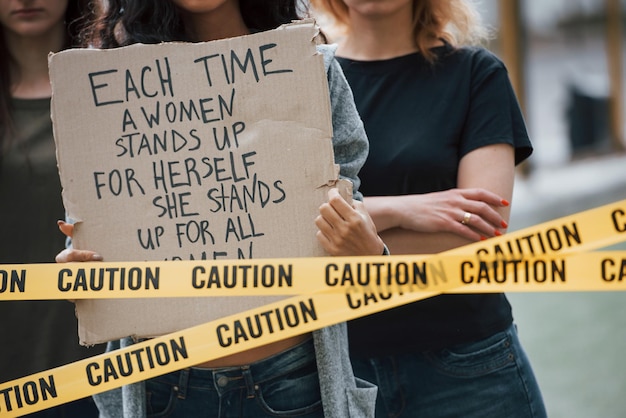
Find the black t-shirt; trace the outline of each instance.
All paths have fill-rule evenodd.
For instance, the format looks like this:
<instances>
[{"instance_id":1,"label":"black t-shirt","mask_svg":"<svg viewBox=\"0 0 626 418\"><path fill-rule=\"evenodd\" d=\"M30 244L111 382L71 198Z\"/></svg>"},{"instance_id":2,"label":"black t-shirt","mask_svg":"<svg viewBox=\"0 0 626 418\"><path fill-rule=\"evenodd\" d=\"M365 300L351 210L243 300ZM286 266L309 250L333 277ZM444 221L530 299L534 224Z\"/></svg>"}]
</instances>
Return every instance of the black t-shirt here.
<instances>
[{"instance_id":1,"label":"black t-shirt","mask_svg":"<svg viewBox=\"0 0 626 418\"><path fill-rule=\"evenodd\" d=\"M433 49L438 58L433 65L417 53L381 61L360 61L338 58L351 87L370 142L370 155L359 175L362 181L361 190L364 196L385 196L436 192L456 187L458 166L461 158L473 150L490 144L505 143L514 145L516 164L531 155L532 148L521 112L503 63L490 52L482 48L454 48L446 45ZM349 322L350 348L354 356L365 356L404 351L435 349L483 338L507 327L512 321L511 308L504 294L466 295L442 295Z\"/></svg>"}]
</instances>

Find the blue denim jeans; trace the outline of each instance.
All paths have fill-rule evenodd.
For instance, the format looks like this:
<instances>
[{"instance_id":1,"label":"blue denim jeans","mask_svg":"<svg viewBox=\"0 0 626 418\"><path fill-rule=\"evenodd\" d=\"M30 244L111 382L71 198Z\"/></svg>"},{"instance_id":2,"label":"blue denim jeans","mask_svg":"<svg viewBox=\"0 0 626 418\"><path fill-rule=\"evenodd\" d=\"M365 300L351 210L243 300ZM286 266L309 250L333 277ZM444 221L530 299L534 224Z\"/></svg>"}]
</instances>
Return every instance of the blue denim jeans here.
<instances>
[{"instance_id":1,"label":"blue denim jeans","mask_svg":"<svg viewBox=\"0 0 626 418\"><path fill-rule=\"evenodd\" d=\"M319 382L312 338L297 346L263 360L245 366L213 369L190 368L151 379L146 382L148 417L209 417L213 418L274 417L290 417L323 418L323 414Z\"/></svg>"},{"instance_id":2,"label":"blue denim jeans","mask_svg":"<svg viewBox=\"0 0 626 418\"><path fill-rule=\"evenodd\" d=\"M513 325L504 331L480 341L439 350L364 359L352 359L355 375L378 385L378 394L375 417L464 418L537 418L547 416L541 394L533 372L517 336L516 329Z\"/></svg>"},{"instance_id":3,"label":"blue denim jeans","mask_svg":"<svg viewBox=\"0 0 626 418\"><path fill-rule=\"evenodd\" d=\"M89 418L98 418L99 414L96 405L91 397L85 398L34 413L26 415L24 417L33 418L68 418L72 417Z\"/></svg>"}]
</instances>

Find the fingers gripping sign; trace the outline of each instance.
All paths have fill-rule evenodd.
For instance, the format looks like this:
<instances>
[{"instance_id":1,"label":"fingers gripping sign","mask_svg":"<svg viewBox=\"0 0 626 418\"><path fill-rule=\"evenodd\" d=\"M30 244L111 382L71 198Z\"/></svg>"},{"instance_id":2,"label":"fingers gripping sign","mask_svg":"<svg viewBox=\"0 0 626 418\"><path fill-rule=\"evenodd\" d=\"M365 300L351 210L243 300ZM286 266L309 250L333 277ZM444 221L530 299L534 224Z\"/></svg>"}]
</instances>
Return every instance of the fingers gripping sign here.
<instances>
[{"instance_id":1,"label":"fingers gripping sign","mask_svg":"<svg viewBox=\"0 0 626 418\"><path fill-rule=\"evenodd\" d=\"M316 218L315 222L318 229L317 238L320 243L328 253L335 256L356 255L379 255L383 253L384 243L377 233L373 222L361 201L354 201L350 204L340 195L337 189L333 188L328 191L328 202L321 205L319 209L320 215Z\"/></svg>"},{"instance_id":2,"label":"fingers gripping sign","mask_svg":"<svg viewBox=\"0 0 626 418\"><path fill-rule=\"evenodd\" d=\"M58 263L62 263L80 261L103 261L103 257L93 251L73 249L74 248L67 248L56 254L55 261ZM73 237L74 225L65 222L60 219L57 223L60 230L66 237L71 238Z\"/></svg>"}]
</instances>

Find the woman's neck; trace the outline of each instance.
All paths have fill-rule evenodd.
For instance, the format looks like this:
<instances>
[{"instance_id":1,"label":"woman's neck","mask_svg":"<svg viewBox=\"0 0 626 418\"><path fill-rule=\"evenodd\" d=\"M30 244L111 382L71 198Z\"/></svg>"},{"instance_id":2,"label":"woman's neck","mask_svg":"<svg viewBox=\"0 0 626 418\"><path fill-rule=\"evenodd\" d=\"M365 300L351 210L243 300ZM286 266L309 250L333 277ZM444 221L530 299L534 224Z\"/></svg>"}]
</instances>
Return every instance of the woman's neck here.
<instances>
[{"instance_id":1,"label":"woman's neck","mask_svg":"<svg viewBox=\"0 0 626 418\"><path fill-rule=\"evenodd\" d=\"M244 21L239 8L238 2L225 2L224 4L211 12L203 13L197 13L183 12L182 16L187 30L187 34L191 41L196 42L203 42L216 40L245 35L250 33Z\"/></svg>"},{"instance_id":2,"label":"woman's neck","mask_svg":"<svg viewBox=\"0 0 626 418\"><path fill-rule=\"evenodd\" d=\"M375 60L386 59L409 54L418 50L413 31L413 24L410 10L403 9L392 13L378 14L363 14L350 9L349 18L349 29L346 35L340 43L338 50L338 55L343 57L361 60Z\"/></svg>"},{"instance_id":3,"label":"woman's neck","mask_svg":"<svg viewBox=\"0 0 626 418\"><path fill-rule=\"evenodd\" d=\"M21 36L9 31L4 32L7 47L13 59L10 65L12 83L11 92L12 97L30 99L51 97L51 88L48 70L48 53L61 51L65 44L65 28L63 22L59 22L54 28L44 34L37 36Z\"/></svg>"}]
</instances>

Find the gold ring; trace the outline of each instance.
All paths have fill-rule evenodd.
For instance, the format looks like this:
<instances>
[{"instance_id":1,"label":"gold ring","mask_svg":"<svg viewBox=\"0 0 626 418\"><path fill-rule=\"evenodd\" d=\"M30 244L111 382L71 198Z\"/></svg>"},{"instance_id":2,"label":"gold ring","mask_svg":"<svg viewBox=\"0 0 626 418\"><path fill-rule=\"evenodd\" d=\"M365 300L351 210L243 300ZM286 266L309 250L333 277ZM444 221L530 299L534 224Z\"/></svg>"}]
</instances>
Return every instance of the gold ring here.
<instances>
[{"instance_id":1,"label":"gold ring","mask_svg":"<svg viewBox=\"0 0 626 418\"><path fill-rule=\"evenodd\" d=\"M468 224L472 216L472 214L468 212L465 212L463 219L461 222L461 224L466 225Z\"/></svg>"}]
</instances>

